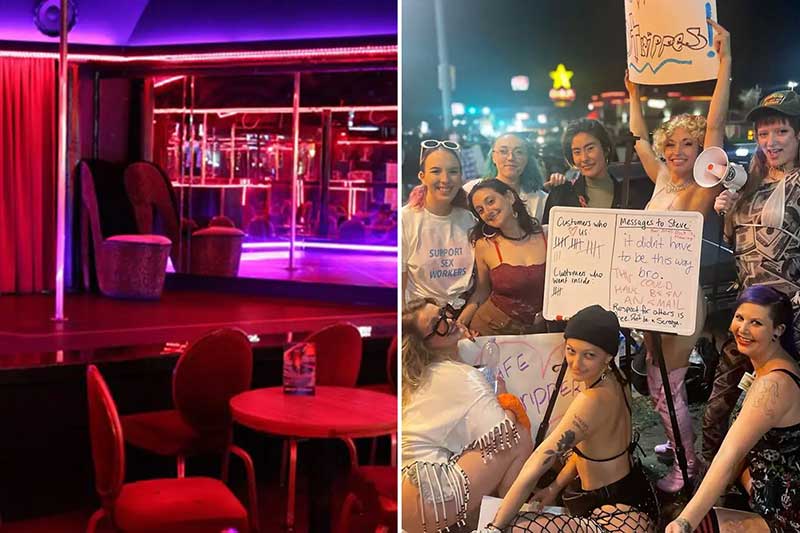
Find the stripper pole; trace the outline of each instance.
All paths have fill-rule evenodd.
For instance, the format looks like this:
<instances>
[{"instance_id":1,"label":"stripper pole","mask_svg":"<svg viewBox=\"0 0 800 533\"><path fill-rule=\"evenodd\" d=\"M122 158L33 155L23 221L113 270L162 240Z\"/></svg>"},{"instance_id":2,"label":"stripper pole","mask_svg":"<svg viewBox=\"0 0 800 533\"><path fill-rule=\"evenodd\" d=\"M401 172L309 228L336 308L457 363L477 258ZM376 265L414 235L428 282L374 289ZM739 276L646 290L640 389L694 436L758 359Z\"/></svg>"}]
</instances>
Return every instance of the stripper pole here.
<instances>
[{"instance_id":1,"label":"stripper pole","mask_svg":"<svg viewBox=\"0 0 800 533\"><path fill-rule=\"evenodd\" d=\"M66 222L66 171L67 159L68 75L67 52L67 27L68 11L67 0L60 0L60 21L58 111L58 155L57 178L57 208L56 251L55 294L55 312L53 320L59 322L65 321L64 310L64 285Z\"/></svg>"},{"instance_id":2,"label":"stripper pole","mask_svg":"<svg viewBox=\"0 0 800 533\"><path fill-rule=\"evenodd\" d=\"M293 120L293 154L292 175L291 198L291 207L289 261L288 270L294 270L294 257L296 234L298 183L299 143L299 130L300 126L299 122L300 116L299 110L300 94L300 72L295 72L294 77L293 108L292 112Z\"/></svg>"}]
</instances>

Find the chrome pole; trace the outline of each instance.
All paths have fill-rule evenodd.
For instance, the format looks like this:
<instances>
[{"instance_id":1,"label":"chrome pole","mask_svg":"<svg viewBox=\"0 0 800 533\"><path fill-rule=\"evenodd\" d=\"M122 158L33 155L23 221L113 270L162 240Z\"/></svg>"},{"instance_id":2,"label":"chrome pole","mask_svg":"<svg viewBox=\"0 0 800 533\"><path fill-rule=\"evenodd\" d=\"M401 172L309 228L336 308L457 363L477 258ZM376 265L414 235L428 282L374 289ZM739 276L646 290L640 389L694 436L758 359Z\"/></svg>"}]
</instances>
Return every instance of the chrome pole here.
<instances>
[{"instance_id":1,"label":"chrome pole","mask_svg":"<svg viewBox=\"0 0 800 533\"><path fill-rule=\"evenodd\" d=\"M57 177L57 217L56 240L55 307L54 321L65 321L64 310L64 285L66 222L66 176L67 154L67 127L68 115L67 104L68 98L67 29L68 9L67 0L60 0L60 21L58 111L58 154Z\"/></svg>"},{"instance_id":2,"label":"chrome pole","mask_svg":"<svg viewBox=\"0 0 800 533\"><path fill-rule=\"evenodd\" d=\"M295 72L294 77L293 110L293 163L292 172L291 205L290 239L289 256L289 270L294 269L294 251L296 235L297 203L297 195L299 151L299 121L300 115L299 111L300 89L300 72Z\"/></svg>"}]
</instances>

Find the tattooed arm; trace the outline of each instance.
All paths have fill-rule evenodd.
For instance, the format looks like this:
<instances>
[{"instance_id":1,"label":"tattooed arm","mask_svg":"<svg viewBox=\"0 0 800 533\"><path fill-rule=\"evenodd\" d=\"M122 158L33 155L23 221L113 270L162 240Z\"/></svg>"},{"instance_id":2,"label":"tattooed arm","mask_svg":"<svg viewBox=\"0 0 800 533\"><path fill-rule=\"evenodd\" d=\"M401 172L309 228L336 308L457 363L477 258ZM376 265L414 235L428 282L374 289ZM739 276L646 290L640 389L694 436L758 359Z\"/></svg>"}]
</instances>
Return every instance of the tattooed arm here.
<instances>
[{"instance_id":1,"label":"tattooed arm","mask_svg":"<svg viewBox=\"0 0 800 533\"><path fill-rule=\"evenodd\" d=\"M602 422L601 410L597 402L592 401L584 394L580 394L572 403L556 428L533 453L526 462L517 478L504 498L492 523L501 529L511 521L532 492L541 476L559 459L564 459L568 452L590 435L598 420ZM574 469L574 462L570 461L564 468Z\"/></svg>"},{"instance_id":2,"label":"tattooed arm","mask_svg":"<svg viewBox=\"0 0 800 533\"><path fill-rule=\"evenodd\" d=\"M693 528L697 526L736 475L740 473L736 468L738 464L768 430L777 425L790 407L787 400L781 392L781 386L788 387L788 377L773 373L756 379L747 394L740 414L730 429L725 438L697 492L681 513L680 517L689 523Z\"/></svg>"}]
</instances>

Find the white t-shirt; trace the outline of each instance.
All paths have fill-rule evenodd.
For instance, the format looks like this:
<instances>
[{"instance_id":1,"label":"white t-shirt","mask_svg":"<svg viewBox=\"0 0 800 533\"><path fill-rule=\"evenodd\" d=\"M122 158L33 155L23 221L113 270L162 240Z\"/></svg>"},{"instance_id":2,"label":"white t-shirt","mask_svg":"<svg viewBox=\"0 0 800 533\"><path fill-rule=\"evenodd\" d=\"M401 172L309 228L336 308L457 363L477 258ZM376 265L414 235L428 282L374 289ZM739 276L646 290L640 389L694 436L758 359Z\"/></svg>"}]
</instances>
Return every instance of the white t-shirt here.
<instances>
[{"instance_id":1,"label":"white t-shirt","mask_svg":"<svg viewBox=\"0 0 800 533\"><path fill-rule=\"evenodd\" d=\"M474 251L469 242L468 233L475 224L475 220L469 211L455 207L448 216L437 216L422 208L414 208L407 205L401 209L402 233L402 272L407 274L407 286L404 298L405 302L423 298L432 298L441 304L453 302L471 287L474 264Z\"/></svg>"},{"instance_id":2,"label":"white t-shirt","mask_svg":"<svg viewBox=\"0 0 800 533\"><path fill-rule=\"evenodd\" d=\"M524 202L530 215L534 217L541 222L548 194L542 190L531 192L519 192L520 199ZM468 181L462 187L468 196L475 185L484 179L481 178Z\"/></svg>"},{"instance_id":3,"label":"white t-shirt","mask_svg":"<svg viewBox=\"0 0 800 533\"><path fill-rule=\"evenodd\" d=\"M402 412L403 428L401 446L403 467L418 461L436 463L445 463L454 455L458 455L475 442L494 434L494 430L507 420L506 414L498 402L485 376L478 370L464 363L453 361L443 361L430 365L420 386L404 404Z\"/></svg>"}]
</instances>

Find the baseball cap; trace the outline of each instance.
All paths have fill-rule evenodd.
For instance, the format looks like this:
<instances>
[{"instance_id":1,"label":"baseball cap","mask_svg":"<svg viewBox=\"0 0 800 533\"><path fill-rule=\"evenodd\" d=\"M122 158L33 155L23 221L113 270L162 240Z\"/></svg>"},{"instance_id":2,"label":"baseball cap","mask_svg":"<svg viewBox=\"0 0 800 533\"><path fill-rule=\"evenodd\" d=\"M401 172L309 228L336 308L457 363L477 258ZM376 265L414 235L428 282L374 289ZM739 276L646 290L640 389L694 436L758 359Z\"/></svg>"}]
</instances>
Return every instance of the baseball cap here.
<instances>
[{"instance_id":1,"label":"baseball cap","mask_svg":"<svg viewBox=\"0 0 800 533\"><path fill-rule=\"evenodd\" d=\"M800 96L792 90L783 90L771 93L762 99L758 106L752 109L747 115L746 120L756 122L764 113L775 112L792 117L800 116Z\"/></svg>"}]
</instances>

